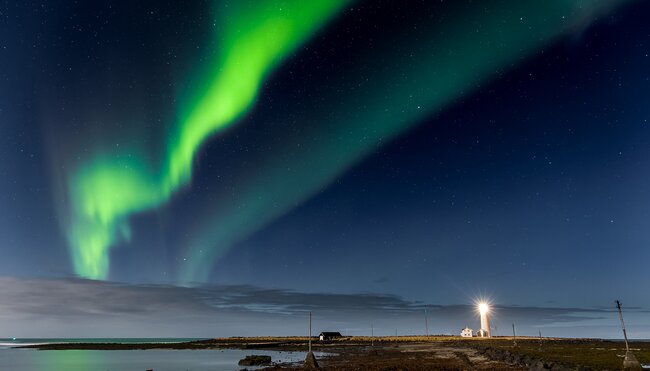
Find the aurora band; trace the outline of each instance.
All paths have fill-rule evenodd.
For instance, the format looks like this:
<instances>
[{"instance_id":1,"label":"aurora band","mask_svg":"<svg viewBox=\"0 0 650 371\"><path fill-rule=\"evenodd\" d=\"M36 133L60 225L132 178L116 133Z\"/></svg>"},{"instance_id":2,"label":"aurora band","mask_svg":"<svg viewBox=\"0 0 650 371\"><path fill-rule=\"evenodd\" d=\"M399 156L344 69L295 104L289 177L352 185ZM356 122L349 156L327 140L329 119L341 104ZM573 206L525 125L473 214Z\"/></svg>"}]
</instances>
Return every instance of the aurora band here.
<instances>
[{"instance_id":1,"label":"aurora band","mask_svg":"<svg viewBox=\"0 0 650 371\"><path fill-rule=\"evenodd\" d=\"M320 107L318 117L308 117L310 124L305 135L320 138L313 146L279 148L270 159L266 159L260 170L237 186L240 199L209 206L208 217L190 233L186 263L181 268L180 282L199 282L206 279L215 260L236 242L266 225L330 183L346 170L384 143L495 77L501 71L513 66L559 38L589 24L601 13L607 12L625 0L551 0L543 2L506 0L463 10L453 19L433 24L415 42L405 33L400 47L403 53L388 49L376 52L366 74L376 78L361 84L347 73L338 77L340 84L363 85L364 89L343 89L329 107ZM169 134L165 153L160 165L156 166L139 156L132 157L116 154L94 156L75 172L69 183L71 218L67 231L75 269L82 276L99 279L107 277L109 265L109 248L120 240L129 238L129 215L161 206L173 193L191 180L192 164L197 150L206 139L225 128L247 112L254 102L263 79L285 58L346 4L344 0L282 1L282 9L273 1L244 2L223 14L224 32L218 35L220 50L204 89L196 93L196 99Z\"/></svg>"},{"instance_id":2,"label":"aurora band","mask_svg":"<svg viewBox=\"0 0 650 371\"><path fill-rule=\"evenodd\" d=\"M206 76L200 76L208 83L192 96L198 97L185 112L180 113L181 118L169 134L163 160L156 164L142 156L133 156L118 152L95 154L72 172L68 180L69 218L66 228L74 268L77 274L90 279L105 279L109 271L109 248L121 240L130 238L129 215L157 207L167 201L173 193L191 180L193 159L198 149L207 138L225 128L246 112L254 102L264 78L285 58L303 43L340 10L349 0L291 0L287 1L259 0L237 0L217 15L220 30L216 36L219 48Z\"/></svg>"},{"instance_id":3,"label":"aurora band","mask_svg":"<svg viewBox=\"0 0 650 371\"><path fill-rule=\"evenodd\" d=\"M457 11L454 17L432 23L415 38L406 32L394 36L401 40L391 40L392 46L382 50L374 50L368 60L354 61L359 65L341 76L328 76L329 83L337 88L333 97L319 97L319 106L303 116L302 140L310 145L287 145L275 148L272 156L259 160L262 164L252 176L236 186L239 199L231 200L227 196L215 195L218 207L207 206L202 213L202 222L194 227L183 244L189 248L180 272L179 283L190 284L207 280L216 260L234 244L268 224L327 186L344 172L396 136L404 132L463 97L488 83L502 72L524 61L550 44L571 33L580 33L597 19L625 1L621 0L600 1L596 0L579 1L567 0L533 1L505 0L483 2Z\"/></svg>"}]
</instances>

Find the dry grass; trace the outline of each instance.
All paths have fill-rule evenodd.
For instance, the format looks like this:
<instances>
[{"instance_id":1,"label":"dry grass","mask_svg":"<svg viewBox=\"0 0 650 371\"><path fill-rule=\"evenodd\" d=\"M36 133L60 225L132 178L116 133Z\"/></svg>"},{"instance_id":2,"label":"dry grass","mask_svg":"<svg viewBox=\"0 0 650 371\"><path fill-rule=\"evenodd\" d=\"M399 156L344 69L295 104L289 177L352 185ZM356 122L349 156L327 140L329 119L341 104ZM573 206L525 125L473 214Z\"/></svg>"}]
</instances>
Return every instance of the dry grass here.
<instances>
[{"instance_id":1,"label":"dry grass","mask_svg":"<svg viewBox=\"0 0 650 371\"><path fill-rule=\"evenodd\" d=\"M562 364L573 367L582 366L588 366L594 369L621 369L625 350L624 343L601 340L544 339L540 348L540 340L524 339L517 339L517 347L513 347L512 339L487 339L475 344L481 347L490 347L505 350L517 354L527 355L533 358ZM631 342L631 350L641 364L650 364L650 343Z\"/></svg>"},{"instance_id":2,"label":"dry grass","mask_svg":"<svg viewBox=\"0 0 650 371\"><path fill-rule=\"evenodd\" d=\"M514 348L512 338L464 338L452 336L391 336L383 337L355 336L353 337L343 337L324 342L314 341L315 346L343 346L368 345L373 342L376 346L383 346L413 343L425 343L430 342L448 346L466 346L479 349L486 348L495 348L510 352L514 354L526 355L538 360L557 363L572 367L585 366L595 369L621 369L626 346L621 342L615 342L596 339L577 339L543 338L541 349L539 339L532 337L517 337L518 346ZM304 343L308 342L308 337L257 337L255 338L237 338L219 339L230 341L252 343L257 342ZM635 342L630 345L633 352L641 364L650 364L650 343Z\"/></svg>"}]
</instances>

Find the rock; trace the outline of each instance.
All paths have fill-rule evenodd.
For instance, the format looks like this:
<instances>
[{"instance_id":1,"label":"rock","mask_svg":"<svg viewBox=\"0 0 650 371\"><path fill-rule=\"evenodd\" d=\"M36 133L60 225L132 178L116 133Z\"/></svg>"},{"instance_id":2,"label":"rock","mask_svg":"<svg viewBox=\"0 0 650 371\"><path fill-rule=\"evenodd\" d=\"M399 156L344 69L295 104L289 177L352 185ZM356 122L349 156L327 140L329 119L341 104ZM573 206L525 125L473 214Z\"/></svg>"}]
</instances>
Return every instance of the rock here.
<instances>
[{"instance_id":1,"label":"rock","mask_svg":"<svg viewBox=\"0 0 650 371\"><path fill-rule=\"evenodd\" d=\"M272 360L271 356L255 355L249 355L251 356L247 356L243 359L241 359L238 363L238 365L243 366L259 366L270 365L272 361Z\"/></svg>"},{"instance_id":2,"label":"rock","mask_svg":"<svg viewBox=\"0 0 650 371\"><path fill-rule=\"evenodd\" d=\"M639 363L635 356L629 351L627 351L624 358L623 367L624 370L641 370L642 368Z\"/></svg>"},{"instance_id":3,"label":"rock","mask_svg":"<svg viewBox=\"0 0 650 371\"><path fill-rule=\"evenodd\" d=\"M319 367L318 363L313 353L314 352L308 352L303 367L306 369L318 369Z\"/></svg>"}]
</instances>

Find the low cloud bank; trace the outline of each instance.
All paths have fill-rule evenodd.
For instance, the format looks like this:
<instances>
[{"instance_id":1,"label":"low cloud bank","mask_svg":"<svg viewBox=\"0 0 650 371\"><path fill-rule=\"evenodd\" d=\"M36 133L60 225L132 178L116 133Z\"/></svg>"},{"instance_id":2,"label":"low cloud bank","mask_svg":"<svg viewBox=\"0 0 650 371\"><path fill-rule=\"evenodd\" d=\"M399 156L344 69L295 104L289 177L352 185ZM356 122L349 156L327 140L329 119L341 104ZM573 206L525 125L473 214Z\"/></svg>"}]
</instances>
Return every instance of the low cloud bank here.
<instances>
[{"instance_id":1,"label":"low cloud bank","mask_svg":"<svg viewBox=\"0 0 650 371\"><path fill-rule=\"evenodd\" d=\"M423 334L425 330L425 305L430 334L457 334L463 326L478 327L478 319L473 305L446 305L407 301L398 296L368 293L360 294L308 293L282 289L271 289L245 285L213 285L188 288L168 285L142 285L78 279L23 279L7 277L0 279L0 327L3 331L2 337L203 337L305 334L308 311L314 312L314 331L335 330L358 336L369 334L371 322L377 335L402 334ZM521 334L535 335L540 331L546 336L589 337L619 338L616 312L611 308L539 307L493 305L493 320L496 334L508 335L514 322ZM630 308L626 311L631 337L650 338L650 323L647 319L648 310L641 308Z\"/></svg>"}]
</instances>

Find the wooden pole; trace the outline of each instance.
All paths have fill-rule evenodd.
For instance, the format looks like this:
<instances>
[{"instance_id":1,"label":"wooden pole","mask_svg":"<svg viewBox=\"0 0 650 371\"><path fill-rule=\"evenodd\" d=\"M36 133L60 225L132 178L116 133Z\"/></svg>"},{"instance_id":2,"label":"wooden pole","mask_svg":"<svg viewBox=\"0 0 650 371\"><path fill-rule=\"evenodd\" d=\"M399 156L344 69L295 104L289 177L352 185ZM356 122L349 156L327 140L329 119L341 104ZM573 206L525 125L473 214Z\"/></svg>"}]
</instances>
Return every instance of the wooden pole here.
<instances>
[{"instance_id":1,"label":"wooden pole","mask_svg":"<svg viewBox=\"0 0 650 371\"><path fill-rule=\"evenodd\" d=\"M626 351L629 351L629 347L628 340L624 323L622 312L621 304L619 300L616 300L617 307L620 321L621 322L622 330L623 331L626 348Z\"/></svg>"},{"instance_id":2,"label":"wooden pole","mask_svg":"<svg viewBox=\"0 0 650 371\"><path fill-rule=\"evenodd\" d=\"M622 309L620 301L616 299L616 303L624 337L626 349L625 357L623 362L623 366L624 370L640 370L642 369L640 364L629 348L628 340L625 326L622 314Z\"/></svg>"},{"instance_id":3,"label":"wooden pole","mask_svg":"<svg viewBox=\"0 0 650 371\"><path fill-rule=\"evenodd\" d=\"M427 338L429 335L428 324L428 320L427 309L426 304L424 308L425 320L425 332Z\"/></svg>"},{"instance_id":4,"label":"wooden pole","mask_svg":"<svg viewBox=\"0 0 650 371\"><path fill-rule=\"evenodd\" d=\"M312 352L312 313L310 310L309 315L309 352Z\"/></svg>"}]
</instances>

